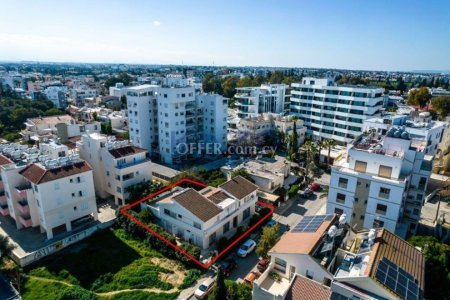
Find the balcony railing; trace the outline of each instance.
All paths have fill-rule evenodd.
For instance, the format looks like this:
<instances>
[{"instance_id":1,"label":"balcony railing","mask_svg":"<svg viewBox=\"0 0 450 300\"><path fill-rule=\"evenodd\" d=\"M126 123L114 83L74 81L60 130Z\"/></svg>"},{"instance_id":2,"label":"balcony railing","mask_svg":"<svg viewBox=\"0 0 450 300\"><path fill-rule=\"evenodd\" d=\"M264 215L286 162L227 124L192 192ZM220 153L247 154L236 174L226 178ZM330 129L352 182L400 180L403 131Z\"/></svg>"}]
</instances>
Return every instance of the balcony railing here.
<instances>
[{"instance_id":1,"label":"balcony railing","mask_svg":"<svg viewBox=\"0 0 450 300\"><path fill-rule=\"evenodd\" d=\"M25 227L31 227L32 225L32 221L30 216L19 216L19 222Z\"/></svg>"},{"instance_id":2,"label":"balcony railing","mask_svg":"<svg viewBox=\"0 0 450 300\"><path fill-rule=\"evenodd\" d=\"M0 215L1 213L4 217L5 216L9 215L9 208L7 204L5 202L4 204L0 204Z\"/></svg>"},{"instance_id":3,"label":"balcony railing","mask_svg":"<svg viewBox=\"0 0 450 300\"><path fill-rule=\"evenodd\" d=\"M24 184L26 185L17 186L14 191L15 191L16 195L20 198L25 198L26 196L26 191L30 189L31 189L31 184Z\"/></svg>"},{"instance_id":4,"label":"balcony railing","mask_svg":"<svg viewBox=\"0 0 450 300\"><path fill-rule=\"evenodd\" d=\"M137 160L129 163L119 164L121 165L116 165L117 170L118 169L122 169L127 168L131 166L137 165L145 162L150 161L150 158L144 158L146 159Z\"/></svg>"},{"instance_id":5,"label":"balcony railing","mask_svg":"<svg viewBox=\"0 0 450 300\"><path fill-rule=\"evenodd\" d=\"M18 200L18 205L17 207L20 212L24 214L28 214L30 213L29 204L28 206L28 201L24 199L19 201Z\"/></svg>"}]
</instances>

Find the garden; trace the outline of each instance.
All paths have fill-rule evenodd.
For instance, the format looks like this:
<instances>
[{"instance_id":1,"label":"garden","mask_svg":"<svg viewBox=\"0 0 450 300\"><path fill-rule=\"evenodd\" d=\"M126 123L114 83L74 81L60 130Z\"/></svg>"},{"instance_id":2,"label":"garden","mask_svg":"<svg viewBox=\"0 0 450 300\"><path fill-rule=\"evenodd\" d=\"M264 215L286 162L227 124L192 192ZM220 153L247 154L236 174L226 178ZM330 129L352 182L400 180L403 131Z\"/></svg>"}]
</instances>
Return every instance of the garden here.
<instances>
[{"instance_id":1,"label":"garden","mask_svg":"<svg viewBox=\"0 0 450 300\"><path fill-rule=\"evenodd\" d=\"M181 290L194 284L202 272L194 268L189 269L182 263L149 246L148 242L134 237L121 228L111 230L105 230L73 246L47 258L34 265L25 269L21 289L22 299L115 299L139 300L144 299L175 299Z\"/></svg>"}]
</instances>

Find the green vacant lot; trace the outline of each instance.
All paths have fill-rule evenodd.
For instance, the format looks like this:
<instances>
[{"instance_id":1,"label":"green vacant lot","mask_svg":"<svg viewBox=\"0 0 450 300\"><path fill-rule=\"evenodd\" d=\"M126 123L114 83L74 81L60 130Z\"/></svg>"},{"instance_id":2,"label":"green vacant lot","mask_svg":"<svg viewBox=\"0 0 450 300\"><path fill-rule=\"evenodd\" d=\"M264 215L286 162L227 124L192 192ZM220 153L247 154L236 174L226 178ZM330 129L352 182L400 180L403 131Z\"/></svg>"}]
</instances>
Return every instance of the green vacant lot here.
<instances>
[{"instance_id":1,"label":"green vacant lot","mask_svg":"<svg viewBox=\"0 0 450 300\"><path fill-rule=\"evenodd\" d=\"M181 289L192 283L199 276L199 272L193 270L189 272L179 262L166 258L160 253L148 247L146 243L131 238L121 229L103 231L50 257L42 260L39 264L25 270L26 278L22 290L23 299L111 299L139 300L144 299L175 299Z\"/></svg>"}]
</instances>

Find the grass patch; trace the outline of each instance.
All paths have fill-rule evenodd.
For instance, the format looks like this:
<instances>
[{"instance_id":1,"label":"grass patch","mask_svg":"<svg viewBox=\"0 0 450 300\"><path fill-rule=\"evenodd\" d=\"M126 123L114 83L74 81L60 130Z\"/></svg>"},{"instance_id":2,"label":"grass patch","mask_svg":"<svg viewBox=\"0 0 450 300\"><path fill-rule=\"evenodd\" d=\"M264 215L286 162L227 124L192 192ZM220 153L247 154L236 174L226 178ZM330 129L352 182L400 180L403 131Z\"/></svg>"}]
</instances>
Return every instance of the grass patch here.
<instances>
[{"instance_id":1,"label":"grass patch","mask_svg":"<svg viewBox=\"0 0 450 300\"><path fill-rule=\"evenodd\" d=\"M173 270L168 270L156 265L150 263L146 257L135 261L127 267L122 269L117 273L113 275L110 273L100 277L92 284L92 290L99 292L103 292L126 289L141 289L154 287L163 290L169 290L174 287L172 284L159 280L159 273L173 273Z\"/></svg>"},{"instance_id":2,"label":"grass patch","mask_svg":"<svg viewBox=\"0 0 450 300\"><path fill-rule=\"evenodd\" d=\"M173 288L172 284L160 279L161 275L175 273L169 268L165 268L151 262L151 258L164 258L162 254L151 248L143 241L131 238L121 229L102 231L87 239L71 247L44 259L27 270L28 275L66 282L74 285L78 285L85 289L100 292L104 292L127 289L157 288L163 290L169 290ZM55 288L49 287L50 292Z\"/></svg>"},{"instance_id":3,"label":"grass patch","mask_svg":"<svg viewBox=\"0 0 450 300\"><path fill-rule=\"evenodd\" d=\"M200 270L196 269L192 269L188 270L187 274L183 281L183 282L179 287L179 289L184 289L189 287L195 283L201 275L202 273Z\"/></svg>"},{"instance_id":4,"label":"grass patch","mask_svg":"<svg viewBox=\"0 0 450 300\"><path fill-rule=\"evenodd\" d=\"M140 291L131 291L133 292L129 292L117 294L109 297L102 297L99 299L112 300L172 300L177 299L178 293L160 294L156 293L152 293Z\"/></svg>"}]
</instances>

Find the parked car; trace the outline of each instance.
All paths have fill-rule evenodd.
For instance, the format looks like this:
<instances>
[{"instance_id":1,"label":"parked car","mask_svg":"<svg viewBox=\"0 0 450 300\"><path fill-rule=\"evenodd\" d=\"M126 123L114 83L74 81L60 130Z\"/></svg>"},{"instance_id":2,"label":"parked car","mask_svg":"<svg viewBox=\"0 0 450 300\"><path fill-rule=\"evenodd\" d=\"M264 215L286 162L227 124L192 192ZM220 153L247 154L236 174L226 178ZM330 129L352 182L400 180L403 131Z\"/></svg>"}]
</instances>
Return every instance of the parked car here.
<instances>
[{"instance_id":1,"label":"parked car","mask_svg":"<svg viewBox=\"0 0 450 300\"><path fill-rule=\"evenodd\" d=\"M262 273L266 270L270 262L270 260L268 259L262 259L258 262L257 267L258 271Z\"/></svg>"},{"instance_id":2,"label":"parked car","mask_svg":"<svg viewBox=\"0 0 450 300\"><path fill-rule=\"evenodd\" d=\"M251 271L244 279L243 285L244 284L248 285L252 287L253 287L253 282L261 276L261 273L255 271Z\"/></svg>"},{"instance_id":3,"label":"parked car","mask_svg":"<svg viewBox=\"0 0 450 300\"><path fill-rule=\"evenodd\" d=\"M277 222L272 219L270 219L264 226L266 227L270 227L275 226Z\"/></svg>"},{"instance_id":4,"label":"parked car","mask_svg":"<svg viewBox=\"0 0 450 300\"><path fill-rule=\"evenodd\" d=\"M307 198L314 193L313 192L311 189L307 188L303 191L303 192L301 196L304 198Z\"/></svg>"},{"instance_id":5,"label":"parked car","mask_svg":"<svg viewBox=\"0 0 450 300\"><path fill-rule=\"evenodd\" d=\"M313 183L309 185L308 188L309 189L314 192L320 189L321 188L320 184L316 183Z\"/></svg>"},{"instance_id":6,"label":"parked car","mask_svg":"<svg viewBox=\"0 0 450 300\"><path fill-rule=\"evenodd\" d=\"M214 285L215 281L215 279L213 278L209 278L203 282L198 288L195 292L194 295L197 299L204 299L211 291Z\"/></svg>"},{"instance_id":7,"label":"parked car","mask_svg":"<svg viewBox=\"0 0 450 300\"><path fill-rule=\"evenodd\" d=\"M237 255L244 258L256 248L256 243L254 240L250 239L249 239L241 245L237 251Z\"/></svg>"},{"instance_id":8,"label":"parked car","mask_svg":"<svg viewBox=\"0 0 450 300\"><path fill-rule=\"evenodd\" d=\"M229 276L232 270L236 268L238 266L236 261L232 258L231 258L229 259L228 259L219 263L218 266L219 267L222 269L224 276Z\"/></svg>"}]
</instances>

